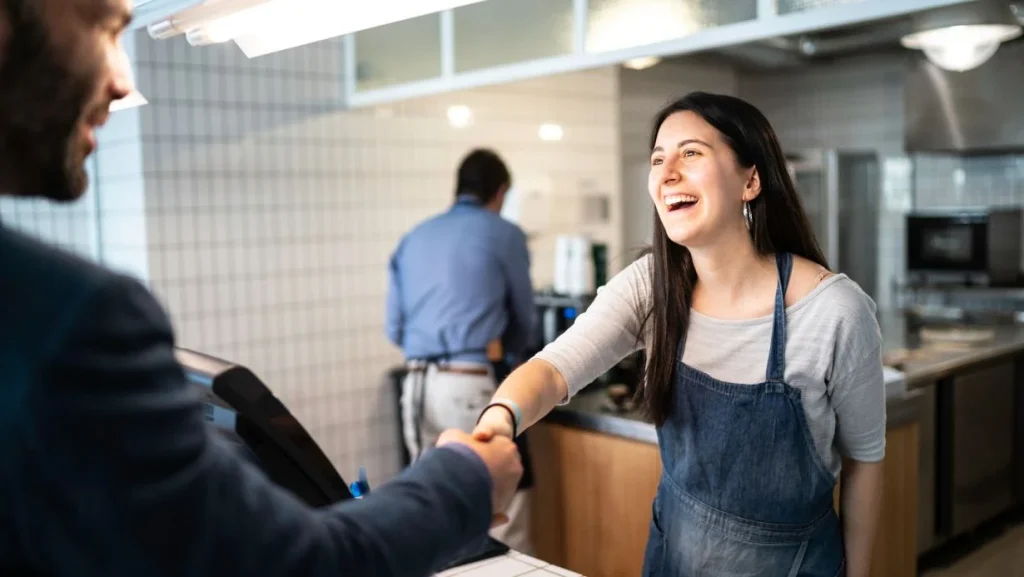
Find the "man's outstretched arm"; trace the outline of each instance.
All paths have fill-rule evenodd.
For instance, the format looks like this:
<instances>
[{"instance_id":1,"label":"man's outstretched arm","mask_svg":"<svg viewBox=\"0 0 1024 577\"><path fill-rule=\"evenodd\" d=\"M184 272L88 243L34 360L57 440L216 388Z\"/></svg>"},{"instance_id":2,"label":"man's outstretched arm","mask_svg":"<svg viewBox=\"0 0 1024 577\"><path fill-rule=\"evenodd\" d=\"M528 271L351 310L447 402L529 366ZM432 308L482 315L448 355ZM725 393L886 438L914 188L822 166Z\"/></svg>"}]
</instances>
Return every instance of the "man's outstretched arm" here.
<instances>
[{"instance_id":1,"label":"man's outstretched arm","mask_svg":"<svg viewBox=\"0 0 1024 577\"><path fill-rule=\"evenodd\" d=\"M492 482L484 462L472 452L443 447L431 452L416 465L365 499L313 511L238 457L208 430L199 401L188 389L174 355L172 331L163 311L141 285L124 277L112 277L83 303L64 334L58 335L36 381L18 437L23 499L15 516L19 538L37 566L50 575L336 576L421 576L429 574L467 544L486 533L491 517Z\"/></svg>"}]
</instances>

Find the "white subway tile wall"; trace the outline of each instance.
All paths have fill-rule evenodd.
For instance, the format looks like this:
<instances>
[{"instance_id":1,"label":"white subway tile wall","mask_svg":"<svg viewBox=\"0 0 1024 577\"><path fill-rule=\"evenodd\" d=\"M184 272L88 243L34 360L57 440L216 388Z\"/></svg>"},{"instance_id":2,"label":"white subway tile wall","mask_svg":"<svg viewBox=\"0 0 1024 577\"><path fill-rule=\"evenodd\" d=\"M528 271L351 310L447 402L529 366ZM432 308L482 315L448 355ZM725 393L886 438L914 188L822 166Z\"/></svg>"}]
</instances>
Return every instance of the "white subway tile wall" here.
<instances>
[{"instance_id":1,"label":"white subway tile wall","mask_svg":"<svg viewBox=\"0 0 1024 577\"><path fill-rule=\"evenodd\" d=\"M137 64L140 87L151 103L141 109L150 276L153 289L166 304L177 327L179 344L248 365L263 379L309 429L344 477L352 477L362 465L378 483L398 470L397 418L386 371L401 362L401 355L384 337L383 324L387 261L400 236L420 220L445 209L454 198L454 175L459 160L472 146L491 146L507 160L517 188L535 193L531 200L546 219L531 241L534 284L542 287L552 279L554 233L588 232L618 251L620 222L616 209L607 223L583 224L576 208L583 194L601 193L615 206L619 197L617 96L615 71L607 69L414 100L375 109L342 110L343 46L338 39L248 61L232 44L191 49L182 39L156 42L139 35ZM451 104L471 107L474 123L460 130L449 125L446 111ZM544 122L561 124L565 136L561 142L541 142L537 129Z\"/></svg>"}]
</instances>

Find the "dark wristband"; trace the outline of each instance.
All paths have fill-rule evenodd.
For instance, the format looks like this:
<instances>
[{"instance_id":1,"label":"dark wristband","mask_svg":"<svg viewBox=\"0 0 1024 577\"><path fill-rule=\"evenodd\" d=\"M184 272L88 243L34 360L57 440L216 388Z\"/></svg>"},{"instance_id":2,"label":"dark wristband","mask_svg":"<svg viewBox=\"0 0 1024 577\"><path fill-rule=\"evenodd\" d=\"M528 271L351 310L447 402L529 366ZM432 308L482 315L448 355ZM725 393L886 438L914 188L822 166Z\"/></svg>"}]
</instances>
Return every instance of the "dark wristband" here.
<instances>
[{"instance_id":1,"label":"dark wristband","mask_svg":"<svg viewBox=\"0 0 1024 577\"><path fill-rule=\"evenodd\" d=\"M485 413L491 408L496 407L500 407L508 412L511 421L513 434L511 439L515 439L518 435L516 420L516 416L512 409L503 403L496 402L488 405L483 409L478 417L477 424L479 423Z\"/></svg>"}]
</instances>

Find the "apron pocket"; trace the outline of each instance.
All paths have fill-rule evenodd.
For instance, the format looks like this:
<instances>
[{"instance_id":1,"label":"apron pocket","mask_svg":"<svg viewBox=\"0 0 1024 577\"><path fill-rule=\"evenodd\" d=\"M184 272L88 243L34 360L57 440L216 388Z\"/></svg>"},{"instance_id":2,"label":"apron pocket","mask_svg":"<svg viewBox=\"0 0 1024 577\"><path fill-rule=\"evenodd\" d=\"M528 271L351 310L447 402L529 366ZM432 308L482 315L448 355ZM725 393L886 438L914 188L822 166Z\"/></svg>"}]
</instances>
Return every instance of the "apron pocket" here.
<instances>
[{"instance_id":1,"label":"apron pocket","mask_svg":"<svg viewBox=\"0 0 1024 577\"><path fill-rule=\"evenodd\" d=\"M671 573L665 573L665 536L659 524L657 510L657 498L652 506L652 519L649 525L649 536L645 551L643 567L643 577L669 577Z\"/></svg>"}]
</instances>

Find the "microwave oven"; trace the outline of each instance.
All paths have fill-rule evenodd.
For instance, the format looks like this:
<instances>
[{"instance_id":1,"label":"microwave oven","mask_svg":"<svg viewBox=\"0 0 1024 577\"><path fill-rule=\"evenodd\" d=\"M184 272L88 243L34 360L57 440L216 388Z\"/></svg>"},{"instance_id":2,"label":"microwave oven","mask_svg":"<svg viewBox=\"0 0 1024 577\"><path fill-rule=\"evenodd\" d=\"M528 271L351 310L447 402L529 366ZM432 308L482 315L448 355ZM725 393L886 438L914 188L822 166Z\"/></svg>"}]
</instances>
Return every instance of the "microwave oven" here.
<instances>
[{"instance_id":1,"label":"microwave oven","mask_svg":"<svg viewBox=\"0 0 1024 577\"><path fill-rule=\"evenodd\" d=\"M1024 208L1000 208L971 211L960 211L913 213L906 217L906 263L909 281L928 284L941 283L987 286L1018 286L1022 281L1024 234Z\"/></svg>"}]
</instances>

